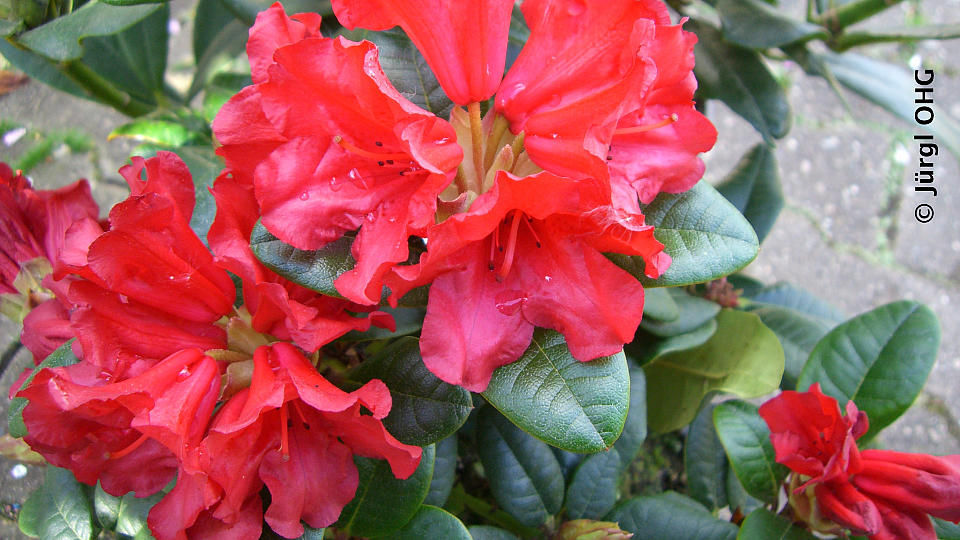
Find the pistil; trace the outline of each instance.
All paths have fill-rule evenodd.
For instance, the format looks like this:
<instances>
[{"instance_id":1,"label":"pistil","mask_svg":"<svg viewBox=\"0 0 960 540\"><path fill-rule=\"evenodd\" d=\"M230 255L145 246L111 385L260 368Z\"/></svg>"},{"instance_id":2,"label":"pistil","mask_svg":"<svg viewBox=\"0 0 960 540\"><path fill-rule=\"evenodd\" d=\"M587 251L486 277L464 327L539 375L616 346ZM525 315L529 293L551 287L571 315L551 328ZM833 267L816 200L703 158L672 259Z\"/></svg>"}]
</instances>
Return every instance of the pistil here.
<instances>
[{"instance_id":1,"label":"pistil","mask_svg":"<svg viewBox=\"0 0 960 540\"><path fill-rule=\"evenodd\" d=\"M397 161L402 161L405 168L411 162L408 155L404 153L396 153L376 152L363 149L347 141L342 136L338 135L333 138L333 141L347 151L357 155L377 161L380 166L388 163L392 165ZM382 143L377 145L381 147Z\"/></svg>"},{"instance_id":2,"label":"pistil","mask_svg":"<svg viewBox=\"0 0 960 540\"><path fill-rule=\"evenodd\" d=\"M477 101L468 105L469 121L472 140L472 154L477 176L482 176L484 170L483 133L480 105Z\"/></svg>"},{"instance_id":3,"label":"pistil","mask_svg":"<svg viewBox=\"0 0 960 540\"><path fill-rule=\"evenodd\" d=\"M679 117L675 112L661 121L656 123L619 129L615 130L614 135L621 135L641 133L664 127L678 121Z\"/></svg>"}]
</instances>

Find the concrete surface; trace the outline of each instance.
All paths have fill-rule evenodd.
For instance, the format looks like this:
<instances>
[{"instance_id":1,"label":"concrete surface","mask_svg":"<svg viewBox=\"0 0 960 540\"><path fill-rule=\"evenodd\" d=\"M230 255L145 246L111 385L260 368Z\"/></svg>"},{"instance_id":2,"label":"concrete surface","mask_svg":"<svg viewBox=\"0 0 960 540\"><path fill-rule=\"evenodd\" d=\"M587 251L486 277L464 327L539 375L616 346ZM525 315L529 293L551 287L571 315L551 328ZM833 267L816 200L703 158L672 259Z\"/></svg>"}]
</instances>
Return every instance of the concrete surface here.
<instances>
[{"instance_id":1,"label":"concrete surface","mask_svg":"<svg viewBox=\"0 0 960 540\"><path fill-rule=\"evenodd\" d=\"M912 177L919 156L911 137L919 131L848 92L849 113L823 80L806 77L796 65L776 63L779 77L786 83L794 113L794 128L776 147L787 206L748 272L765 282L790 281L834 303L850 316L905 297L928 304L939 317L944 334L938 360L921 401L882 435L881 442L891 449L939 454L960 453L960 429L953 418L960 414L960 318L955 307L960 303L960 187L957 158L942 151L935 162L939 196L932 202L937 215L929 224L916 223L912 208L923 199L914 194ZM62 150L30 173L41 189L62 186L84 176L93 182L95 195L104 211L126 195L117 171L132 147L123 141L106 142L106 135L125 118L112 110L62 94L33 81L0 98L0 119L27 126L29 134L12 146L0 145L0 161L12 161L22 154L34 134L72 128L88 132L96 143L96 152L66 156ZM960 121L960 40L928 43L915 47L877 46L867 52L907 68L911 58L936 71L935 102L956 121ZM707 157L707 180L718 181L759 138L751 128L717 101L707 111L721 132L717 146ZM15 479L11 474L14 463L0 459L0 517L5 504L21 504L43 473L39 468L29 466L27 476ZM960 0L924 1L922 14L927 22L950 22L960 10ZM907 1L883 14L877 25L901 25L917 4ZM29 360L22 350L0 381L4 391ZM7 349L19 329L4 319L0 323L0 350ZM12 521L0 518L0 539L22 538ZM172 52L171 65L184 64L188 49L182 42ZM176 16L185 28L189 26L189 14L181 11Z\"/></svg>"}]
</instances>

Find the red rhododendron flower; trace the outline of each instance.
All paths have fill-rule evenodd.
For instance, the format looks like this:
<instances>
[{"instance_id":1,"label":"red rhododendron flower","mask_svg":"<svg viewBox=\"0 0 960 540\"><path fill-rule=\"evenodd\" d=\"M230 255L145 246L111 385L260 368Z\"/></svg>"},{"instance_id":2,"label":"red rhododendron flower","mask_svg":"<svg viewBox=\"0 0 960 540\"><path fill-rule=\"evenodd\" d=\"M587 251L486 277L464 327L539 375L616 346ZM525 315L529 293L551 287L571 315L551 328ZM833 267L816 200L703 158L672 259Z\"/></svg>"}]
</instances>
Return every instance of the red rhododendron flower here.
<instances>
[{"instance_id":1,"label":"red rhododendron flower","mask_svg":"<svg viewBox=\"0 0 960 540\"><path fill-rule=\"evenodd\" d=\"M868 535L871 540L935 540L936 536L928 515L960 523L960 455L934 456L883 450L858 450L855 440L868 430L868 417L851 401L846 404L846 416L842 416L837 400L822 393L818 382L806 392L787 391L761 406L759 412L770 428L777 461L794 471L790 484L790 501L799 517L809 523L814 530L837 534L849 529L856 534Z\"/></svg>"}]
</instances>

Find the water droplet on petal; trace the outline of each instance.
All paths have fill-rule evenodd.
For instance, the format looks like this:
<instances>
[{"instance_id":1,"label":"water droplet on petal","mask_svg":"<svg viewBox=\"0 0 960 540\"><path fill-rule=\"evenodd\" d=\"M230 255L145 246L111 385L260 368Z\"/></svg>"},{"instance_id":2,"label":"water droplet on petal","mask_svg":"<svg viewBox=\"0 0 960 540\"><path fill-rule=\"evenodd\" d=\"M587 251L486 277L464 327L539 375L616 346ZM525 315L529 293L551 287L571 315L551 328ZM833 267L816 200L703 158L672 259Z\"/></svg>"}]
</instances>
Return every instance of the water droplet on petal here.
<instances>
[{"instance_id":1,"label":"water droplet on petal","mask_svg":"<svg viewBox=\"0 0 960 540\"><path fill-rule=\"evenodd\" d=\"M375 215L371 212L366 214L365 218L367 221L372 223L375 219Z\"/></svg>"},{"instance_id":2,"label":"water droplet on petal","mask_svg":"<svg viewBox=\"0 0 960 540\"><path fill-rule=\"evenodd\" d=\"M306 201L308 200L310 196L308 192L305 191L300 194L299 199L302 201Z\"/></svg>"},{"instance_id":3,"label":"water droplet on petal","mask_svg":"<svg viewBox=\"0 0 960 540\"><path fill-rule=\"evenodd\" d=\"M441 138L434 141L434 144L438 145L442 145L447 143L451 140L450 139L449 137L445 137Z\"/></svg>"},{"instance_id":4,"label":"water droplet on petal","mask_svg":"<svg viewBox=\"0 0 960 540\"><path fill-rule=\"evenodd\" d=\"M495 299L495 306L503 315L512 315L516 314L528 299L523 292L515 290L505 291L498 294Z\"/></svg>"},{"instance_id":5,"label":"water droplet on petal","mask_svg":"<svg viewBox=\"0 0 960 540\"><path fill-rule=\"evenodd\" d=\"M568 14L572 16L577 16L582 15L586 8L585 2L582 0L575 0L570 2L567 8Z\"/></svg>"},{"instance_id":6,"label":"water droplet on petal","mask_svg":"<svg viewBox=\"0 0 960 540\"><path fill-rule=\"evenodd\" d=\"M550 136L551 139L557 139L559 135L558 133L551 133Z\"/></svg>"},{"instance_id":7,"label":"water droplet on petal","mask_svg":"<svg viewBox=\"0 0 960 540\"><path fill-rule=\"evenodd\" d=\"M395 216L391 216L388 218L388 222L391 223L395 223L397 219Z\"/></svg>"},{"instance_id":8,"label":"water droplet on petal","mask_svg":"<svg viewBox=\"0 0 960 540\"><path fill-rule=\"evenodd\" d=\"M186 366L185 366L178 372L177 381L182 381L189 377L191 373L188 367Z\"/></svg>"},{"instance_id":9,"label":"water droplet on petal","mask_svg":"<svg viewBox=\"0 0 960 540\"><path fill-rule=\"evenodd\" d=\"M545 282L549 282L548 283L552 281L552 277L549 275L545 275L543 278Z\"/></svg>"}]
</instances>

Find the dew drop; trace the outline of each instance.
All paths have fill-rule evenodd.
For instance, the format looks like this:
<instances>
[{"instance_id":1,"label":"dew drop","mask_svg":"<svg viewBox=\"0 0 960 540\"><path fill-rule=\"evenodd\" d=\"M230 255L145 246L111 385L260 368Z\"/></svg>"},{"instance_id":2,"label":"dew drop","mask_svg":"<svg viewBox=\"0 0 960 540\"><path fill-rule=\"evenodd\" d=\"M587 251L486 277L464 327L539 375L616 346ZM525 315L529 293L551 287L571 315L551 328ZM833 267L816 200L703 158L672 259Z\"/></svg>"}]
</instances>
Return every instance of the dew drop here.
<instances>
[{"instance_id":1,"label":"dew drop","mask_svg":"<svg viewBox=\"0 0 960 540\"><path fill-rule=\"evenodd\" d=\"M189 377L191 373L188 367L184 366L178 373L177 379L178 381L182 381Z\"/></svg>"},{"instance_id":2,"label":"dew drop","mask_svg":"<svg viewBox=\"0 0 960 540\"><path fill-rule=\"evenodd\" d=\"M299 199L302 201L307 201L309 198L310 197L308 192L304 191L299 195Z\"/></svg>"},{"instance_id":3,"label":"dew drop","mask_svg":"<svg viewBox=\"0 0 960 540\"><path fill-rule=\"evenodd\" d=\"M445 144L449 142L451 138L447 137L442 137L444 138L436 139L433 144L440 145Z\"/></svg>"},{"instance_id":4,"label":"dew drop","mask_svg":"<svg viewBox=\"0 0 960 540\"><path fill-rule=\"evenodd\" d=\"M397 219L395 216L391 216L388 218L388 222L391 223L395 223Z\"/></svg>"},{"instance_id":5,"label":"dew drop","mask_svg":"<svg viewBox=\"0 0 960 540\"><path fill-rule=\"evenodd\" d=\"M548 283L552 281L552 277L549 275L544 275L544 281Z\"/></svg>"},{"instance_id":6,"label":"dew drop","mask_svg":"<svg viewBox=\"0 0 960 540\"><path fill-rule=\"evenodd\" d=\"M375 219L375 217L373 213L371 212L366 214L365 218L367 221L372 223Z\"/></svg>"},{"instance_id":7,"label":"dew drop","mask_svg":"<svg viewBox=\"0 0 960 540\"><path fill-rule=\"evenodd\" d=\"M557 139L559 135L558 133L551 133L550 136L551 139Z\"/></svg>"}]
</instances>

